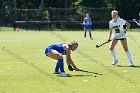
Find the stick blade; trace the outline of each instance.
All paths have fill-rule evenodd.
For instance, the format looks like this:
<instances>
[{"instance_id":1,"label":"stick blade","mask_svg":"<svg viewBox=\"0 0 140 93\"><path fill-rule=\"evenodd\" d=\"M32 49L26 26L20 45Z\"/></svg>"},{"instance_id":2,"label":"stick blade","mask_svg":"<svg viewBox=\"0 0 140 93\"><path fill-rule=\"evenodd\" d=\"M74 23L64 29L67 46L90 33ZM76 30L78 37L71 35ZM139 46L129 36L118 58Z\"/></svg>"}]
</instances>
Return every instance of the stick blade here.
<instances>
[{"instance_id":1,"label":"stick blade","mask_svg":"<svg viewBox=\"0 0 140 93\"><path fill-rule=\"evenodd\" d=\"M99 48L99 45L96 45L96 48Z\"/></svg>"},{"instance_id":2,"label":"stick blade","mask_svg":"<svg viewBox=\"0 0 140 93\"><path fill-rule=\"evenodd\" d=\"M78 70L82 72L90 73L98 75L104 75L101 73L93 72L85 70Z\"/></svg>"}]
</instances>

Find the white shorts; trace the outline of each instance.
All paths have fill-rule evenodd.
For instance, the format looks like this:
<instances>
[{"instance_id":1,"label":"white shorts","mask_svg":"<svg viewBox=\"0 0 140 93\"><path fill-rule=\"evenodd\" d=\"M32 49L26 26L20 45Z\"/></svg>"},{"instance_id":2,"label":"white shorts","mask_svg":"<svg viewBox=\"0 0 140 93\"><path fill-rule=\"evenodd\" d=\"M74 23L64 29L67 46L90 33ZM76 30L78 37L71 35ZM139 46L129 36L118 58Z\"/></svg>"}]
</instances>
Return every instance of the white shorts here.
<instances>
[{"instance_id":1,"label":"white shorts","mask_svg":"<svg viewBox=\"0 0 140 93\"><path fill-rule=\"evenodd\" d=\"M123 31L119 33L113 33L112 38L113 39L119 39L126 38L126 33Z\"/></svg>"}]
</instances>

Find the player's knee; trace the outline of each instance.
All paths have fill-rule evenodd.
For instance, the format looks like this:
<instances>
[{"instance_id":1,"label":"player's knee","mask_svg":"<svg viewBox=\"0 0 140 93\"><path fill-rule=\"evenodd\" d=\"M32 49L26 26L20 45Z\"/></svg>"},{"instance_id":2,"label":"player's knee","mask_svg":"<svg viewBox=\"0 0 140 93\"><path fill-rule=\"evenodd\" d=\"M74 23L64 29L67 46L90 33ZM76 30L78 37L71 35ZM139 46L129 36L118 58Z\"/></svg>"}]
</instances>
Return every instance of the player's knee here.
<instances>
[{"instance_id":1,"label":"player's knee","mask_svg":"<svg viewBox=\"0 0 140 93\"><path fill-rule=\"evenodd\" d=\"M63 58L62 54L58 54L58 59L63 59Z\"/></svg>"},{"instance_id":2,"label":"player's knee","mask_svg":"<svg viewBox=\"0 0 140 93\"><path fill-rule=\"evenodd\" d=\"M127 52L128 50L128 48L126 47L124 47L124 51Z\"/></svg>"},{"instance_id":3,"label":"player's knee","mask_svg":"<svg viewBox=\"0 0 140 93\"><path fill-rule=\"evenodd\" d=\"M110 51L113 51L115 49L111 47L110 46Z\"/></svg>"}]
</instances>

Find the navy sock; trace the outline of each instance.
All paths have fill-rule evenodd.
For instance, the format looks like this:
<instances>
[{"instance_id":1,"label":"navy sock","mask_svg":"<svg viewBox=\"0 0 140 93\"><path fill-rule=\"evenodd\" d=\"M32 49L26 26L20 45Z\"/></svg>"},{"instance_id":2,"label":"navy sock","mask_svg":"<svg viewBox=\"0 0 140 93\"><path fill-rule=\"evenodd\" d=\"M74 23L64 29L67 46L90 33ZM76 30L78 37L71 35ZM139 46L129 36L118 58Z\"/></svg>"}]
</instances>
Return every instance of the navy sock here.
<instances>
[{"instance_id":1,"label":"navy sock","mask_svg":"<svg viewBox=\"0 0 140 93\"><path fill-rule=\"evenodd\" d=\"M66 72L64 70L64 66L63 59L58 59L58 67L60 68L60 72Z\"/></svg>"},{"instance_id":2,"label":"navy sock","mask_svg":"<svg viewBox=\"0 0 140 93\"><path fill-rule=\"evenodd\" d=\"M59 70L59 64L58 66L59 62L57 61L55 69L55 72L58 72Z\"/></svg>"},{"instance_id":3,"label":"navy sock","mask_svg":"<svg viewBox=\"0 0 140 93\"><path fill-rule=\"evenodd\" d=\"M91 32L89 32L89 35L91 39L92 37Z\"/></svg>"},{"instance_id":4,"label":"navy sock","mask_svg":"<svg viewBox=\"0 0 140 93\"><path fill-rule=\"evenodd\" d=\"M84 38L86 38L86 31L84 34Z\"/></svg>"}]
</instances>

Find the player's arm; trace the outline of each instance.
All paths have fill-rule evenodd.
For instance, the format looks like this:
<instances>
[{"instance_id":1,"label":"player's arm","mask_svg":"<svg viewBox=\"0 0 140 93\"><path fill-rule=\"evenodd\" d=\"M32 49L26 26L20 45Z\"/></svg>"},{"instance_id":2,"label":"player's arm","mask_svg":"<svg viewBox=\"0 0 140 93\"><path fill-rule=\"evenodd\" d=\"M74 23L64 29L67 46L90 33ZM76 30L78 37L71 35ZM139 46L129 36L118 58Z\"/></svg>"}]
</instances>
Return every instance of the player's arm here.
<instances>
[{"instance_id":1,"label":"player's arm","mask_svg":"<svg viewBox=\"0 0 140 93\"><path fill-rule=\"evenodd\" d=\"M84 17L83 24L84 26L85 24L85 19Z\"/></svg>"},{"instance_id":2,"label":"player's arm","mask_svg":"<svg viewBox=\"0 0 140 93\"><path fill-rule=\"evenodd\" d=\"M130 25L127 21L125 25L126 25L126 28L125 28L127 32L130 27Z\"/></svg>"},{"instance_id":3,"label":"player's arm","mask_svg":"<svg viewBox=\"0 0 140 93\"><path fill-rule=\"evenodd\" d=\"M140 19L138 23L137 21L137 25L140 26Z\"/></svg>"},{"instance_id":4,"label":"player's arm","mask_svg":"<svg viewBox=\"0 0 140 93\"><path fill-rule=\"evenodd\" d=\"M137 23L138 26L140 26L140 23Z\"/></svg>"},{"instance_id":5,"label":"player's arm","mask_svg":"<svg viewBox=\"0 0 140 93\"><path fill-rule=\"evenodd\" d=\"M90 25L92 25L92 21L90 17Z\"/></svg>"},{"instance_id":6,"label":"player's arm","mask_svg":"<svg viewBox=\"0 0 140 93\"><path fill-rule=\"evenodd\" d=\"M138 26L140 26L140 23L137 23Z\"/></svg>"},{"instance_id":7,"label":"player's arm","mask_svg":"<svg viewBox=\"0 0 140 93\"><path fill-rule=\"evenodd\" d=\"M79 70L76 66L71 58L71 54L70 56L71 53L69 49L66 49L66 61L68 66L72 65L71 66L75 69L74 70L78 71Z\"/></svg>"}]
</instances>

